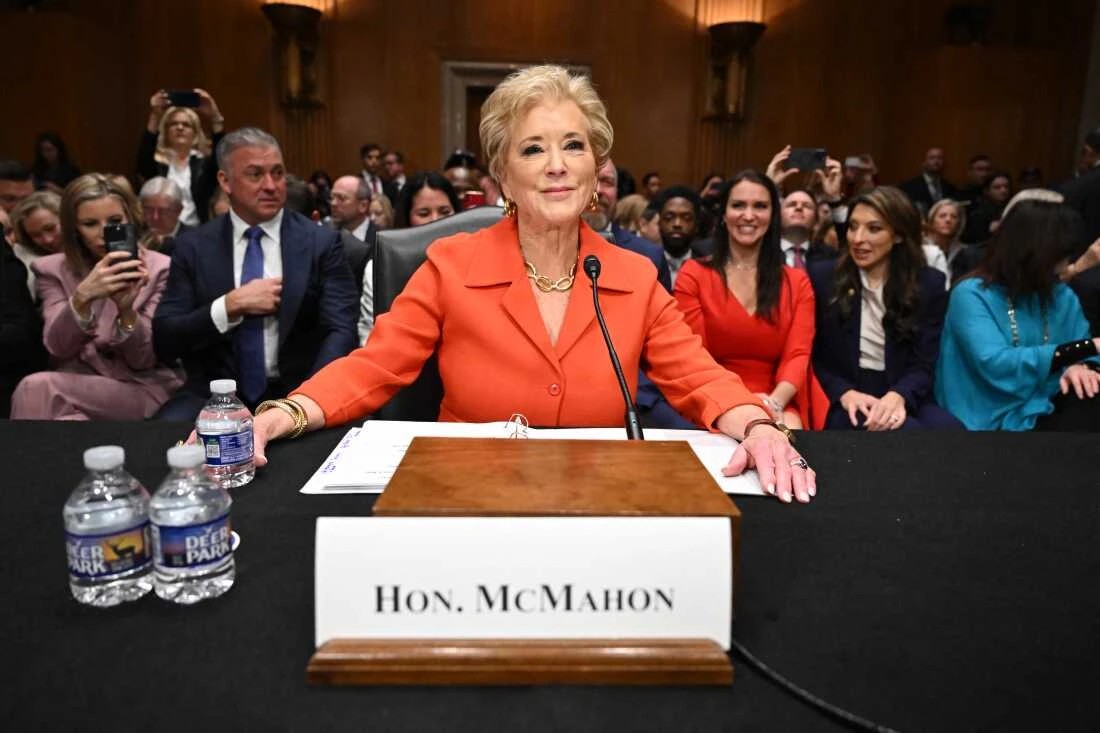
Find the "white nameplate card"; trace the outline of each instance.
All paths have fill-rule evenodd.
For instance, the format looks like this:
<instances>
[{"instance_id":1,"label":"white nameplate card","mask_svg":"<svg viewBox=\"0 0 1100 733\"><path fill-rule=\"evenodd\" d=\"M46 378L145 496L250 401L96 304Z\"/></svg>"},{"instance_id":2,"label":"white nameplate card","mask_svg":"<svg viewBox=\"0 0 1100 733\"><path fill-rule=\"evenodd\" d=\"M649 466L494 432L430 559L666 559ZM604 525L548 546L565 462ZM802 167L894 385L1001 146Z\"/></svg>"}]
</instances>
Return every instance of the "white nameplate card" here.
<instances>
[{"instance_id":1,"label":"white nameplate card","mask_svg":"<svg viewBox=\"0 0 1100 733\"><path fill-rule=\"evenodd\" d=\"M331 639L392 639L396 638L495 639L708 638L729 649L732 605L732 570L730 520L720 517L319 517L316 524L315 631L317 647Z\"/></svg>"}]
</instances>

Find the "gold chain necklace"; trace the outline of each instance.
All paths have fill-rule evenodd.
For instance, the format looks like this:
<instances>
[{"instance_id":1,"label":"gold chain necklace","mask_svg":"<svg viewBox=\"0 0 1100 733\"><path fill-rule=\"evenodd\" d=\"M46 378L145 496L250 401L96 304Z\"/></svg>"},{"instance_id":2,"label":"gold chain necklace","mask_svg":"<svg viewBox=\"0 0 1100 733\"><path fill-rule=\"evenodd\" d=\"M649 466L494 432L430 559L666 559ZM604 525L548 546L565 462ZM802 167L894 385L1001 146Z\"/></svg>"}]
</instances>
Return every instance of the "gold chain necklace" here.
<instances>
[{"instance_id":1,"label":"gold chain necklace","mask_svg":"<svg viewBox=\"0 0 1100 733\"><path fill-rule=\"evenodd\" d=\"M1018 347L1020 344L1014 299L1009 298L1008 315L1013 347ZM1046 345L1049 341L1049 324L1045 306L1041 305L1040 307L1043 330L1043 344Z\"/></svg>"},{"instance_id":2,"label":"gold chain necklace","mask_svg":"<svg viewBox=\"0 0 1100 733\"><path fill-rule=\"evenodd\" d=\"M575 262L570 269L568 274L556 280L552 280L547 276L539 274L534 264L525 258L525 265L528 272L528 278L533 281L535 285L541 292L548 293L555 291L565 292L570 290L573 286L577 266Z\"/></svg>"}]
</instances>

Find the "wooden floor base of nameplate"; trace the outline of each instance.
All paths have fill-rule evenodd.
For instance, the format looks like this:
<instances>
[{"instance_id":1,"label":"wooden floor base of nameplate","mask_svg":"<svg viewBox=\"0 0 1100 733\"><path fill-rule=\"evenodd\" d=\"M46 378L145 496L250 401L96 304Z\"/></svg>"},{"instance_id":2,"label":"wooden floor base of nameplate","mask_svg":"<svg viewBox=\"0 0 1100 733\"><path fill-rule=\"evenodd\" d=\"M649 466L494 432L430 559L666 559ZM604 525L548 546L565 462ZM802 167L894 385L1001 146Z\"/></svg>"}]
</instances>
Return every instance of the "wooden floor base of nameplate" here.
<instances>
[{"instance_id":1,"label":"wooden floor base of nameplate","mask_svg":"<svg viewBox=\"0 0 1100 733\"><path fill-rule=\"evenodd\" d=\"M530 685L553 684L576 685L732 685L733 668L727 655L716 642L703 639L501 640L380 640L338 639L327 642L312 656L307 669L307 682L312 685L353 686L384 685Z\"/></svg>"}]
</instances>

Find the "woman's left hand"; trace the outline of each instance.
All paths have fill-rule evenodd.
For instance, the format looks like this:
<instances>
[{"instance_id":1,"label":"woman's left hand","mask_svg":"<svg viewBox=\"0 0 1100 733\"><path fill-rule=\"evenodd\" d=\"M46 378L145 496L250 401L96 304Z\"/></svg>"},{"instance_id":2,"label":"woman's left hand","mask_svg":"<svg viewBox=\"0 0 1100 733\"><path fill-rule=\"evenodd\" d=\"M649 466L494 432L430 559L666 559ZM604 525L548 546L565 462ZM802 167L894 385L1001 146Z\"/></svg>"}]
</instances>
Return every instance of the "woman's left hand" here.
<instances>
[{"instance_id":1,"label":"woman's left hand","mask_svg":"<svg viewBox=\"0 0 1100 733\"><path fill-rule=\"evenodd\" d=\"M879 431L896 430L904 424L907 416L904 399L901 395L893 391L889 391L875 404L867 418L865 426L868 431Z\"/></svg>"},{"instance_id":2,"label":"woman's left hand","mask_svg":"<svg viewBox=\"0 0 1100 733\"><path fill-rule=\"evenodd\" d=\"M814 172L815 177L820 181L823 192L828 200L835 201L840 198L842 193L843 171L841 163L833 158L827 158L825 167Z\"/></svg>"},{"instance_id":3,"label":"woman's left hand","mask_svg":"<svg viewBox=\"0 0 1100 733\"><path fill-rule=\"evenodd\" d=\"M1079 399L1092 398L1100 392L1100 373L1093 370L1082 364L1075 364L1066 368L1060 380L1060 386L1062 394L1068 394L1071 387Z\"/></svg>"},{"instance_id":4,"label":"woman's left hand","mask_svg":"<svg viewBox=\"0 0 1100 733\"><path fill-rule=\"evenodd\" d=\"M205 90L197 88L192 91L198 94L200 100L198 112L206 117L213 126L222 124L223 118L214 98Z\"/></svg>"},{"instance_id":5,"label":"woman's left hand","mask_svg":"<svg viewBox=\"0 0 1100 733\"><path fill-rule=\"evenodd\" d=\"M777 496L782 501L789 503L793 497L802 503L807 503L816 493L816 474L780 431L770 426L760 425L752 430L748 438L739 444L730 461L722 470L723 476L736 476L753 467L757 470L761 484L767 493Z\"/></svg>"}]
</instances>

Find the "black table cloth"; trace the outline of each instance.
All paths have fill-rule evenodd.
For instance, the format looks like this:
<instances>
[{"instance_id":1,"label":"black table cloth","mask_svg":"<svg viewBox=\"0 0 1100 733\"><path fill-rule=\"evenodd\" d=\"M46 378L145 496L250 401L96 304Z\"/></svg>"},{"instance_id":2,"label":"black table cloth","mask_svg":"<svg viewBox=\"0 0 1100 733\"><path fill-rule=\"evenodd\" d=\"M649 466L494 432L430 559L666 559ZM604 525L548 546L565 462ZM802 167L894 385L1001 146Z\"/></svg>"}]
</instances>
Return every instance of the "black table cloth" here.
<instances>
[{"instance_id":1,"label":"black table cloth","mask_svg":"<svg viewBox=\"0 0 1100 733\"><path fill-rule=\"evenodd\" d=\"M901 731L1042 731L1099 728L1100 508L1096 439L1090 436L985 434L820 434L804 435L800 445L819 476L820 496L807 507L762 498L734 497L744 514L740 580L734 636L770 665L826 700ZM222 598L189 607L176 607L153 596L109 610L82 607L68 595L61 517L64 500L82 476L81 453L92 445L115 443L127 448L127 467L152 491L166 473L164 451L189 429L183 424L1 422L0 435L8 465L3 484L5 525L0 576L6 605L1 634L6 671L0 716L6 730L251 730L277 731L448 730L697 730L830 731L844 728L782 692L738 659L733 688L308 688L303 675L313 648L313 522L318 515L369 515L372 496L306 496L296 493L345 431L333 429L271 446L271 462L250 485L234 490L233 526L241 535L235 587Z\"/></svg>"}]
</instances>

